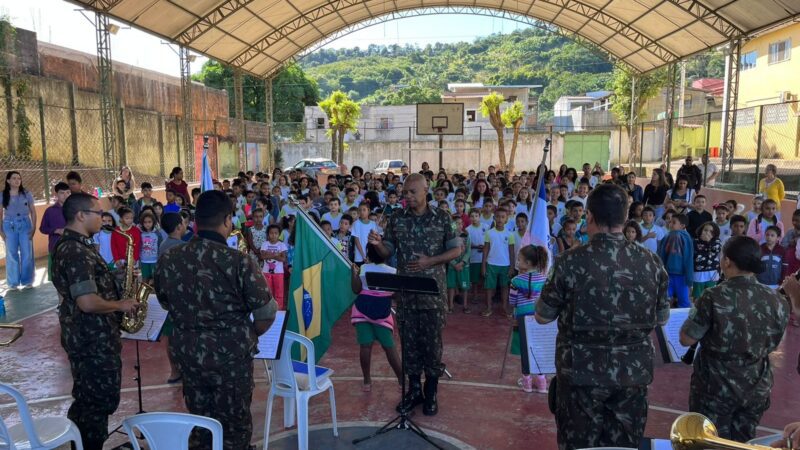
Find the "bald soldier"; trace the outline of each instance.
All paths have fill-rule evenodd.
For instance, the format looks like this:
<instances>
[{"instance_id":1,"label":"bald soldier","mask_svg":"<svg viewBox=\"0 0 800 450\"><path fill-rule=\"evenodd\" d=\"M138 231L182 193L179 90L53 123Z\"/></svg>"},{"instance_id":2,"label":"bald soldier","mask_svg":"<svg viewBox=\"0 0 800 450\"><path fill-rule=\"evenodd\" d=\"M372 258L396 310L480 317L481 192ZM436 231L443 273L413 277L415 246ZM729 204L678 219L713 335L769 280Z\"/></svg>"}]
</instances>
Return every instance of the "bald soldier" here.
<instances>
[{"instance_id":1,"label":"bald soldier","mask_svg":"<svg viewBox=\"0 0 800 450\"><path fill-rule=\"evenodd\" d=\"M440 291L434 296L410 294L399 300L406 303L399 308L399 319L402 341L402 351L409 383L409 390L397 407L398 412L410 413L418 404L423 404L423 414L434 415L438 412L437 392L438 380L444 372L445 366L441 361L442 353L442 330L445 324L446 290L445 276L447 263L460 255L460 239L449 214L442 209L429 207L426 198L428 190L426 178L419 174L411 174L406 179L402 194L406 202L406 207L395 211L389 218L383 236L371 230L368 240L376 249L382 257L387 258L396 253L398 274L434 278ZM426 378L423 395L421 376L424 371Z\"/></svg>"}]
</instances>

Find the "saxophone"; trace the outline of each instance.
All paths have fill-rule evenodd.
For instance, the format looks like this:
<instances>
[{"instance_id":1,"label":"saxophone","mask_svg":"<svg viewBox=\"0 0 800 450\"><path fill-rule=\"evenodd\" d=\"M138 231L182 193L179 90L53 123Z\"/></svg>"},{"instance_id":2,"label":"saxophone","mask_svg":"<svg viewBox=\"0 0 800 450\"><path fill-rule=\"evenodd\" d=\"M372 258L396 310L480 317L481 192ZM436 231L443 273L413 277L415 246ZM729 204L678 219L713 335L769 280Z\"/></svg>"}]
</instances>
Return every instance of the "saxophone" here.
<instances>
[{"instance_id":1,"label":"saxophone","mask_svg":"<svg viewBox=\"0 0 800 450\"><path fill-rule=\"evenodd\" d=\"M148 284L139 282L134 275L134 270L135 262L133 253L134 251L134 242L131 236L114 228L112 232L117 233L126 240L126 260L125 275L122 298L124 299L129 298L135 299L138 305L136 312L132 314L125 314L121 322L121 327L125 332L132 333L136 333L144 326L144 322L147 314L148 299L154 289Z\"/></svg>"},{"instance_id":2,"label":"saxophone","mask_svg":"<svg viewBox=\"0 0 800 450\"><path fill-rule=\"evenodd\" d=\"M229 236L230 237L236 236L237 240L237 248L241 253L246 255L249 254L249 247L243 233L240 230L234 229Z\"/></svg>"}]
</instances>

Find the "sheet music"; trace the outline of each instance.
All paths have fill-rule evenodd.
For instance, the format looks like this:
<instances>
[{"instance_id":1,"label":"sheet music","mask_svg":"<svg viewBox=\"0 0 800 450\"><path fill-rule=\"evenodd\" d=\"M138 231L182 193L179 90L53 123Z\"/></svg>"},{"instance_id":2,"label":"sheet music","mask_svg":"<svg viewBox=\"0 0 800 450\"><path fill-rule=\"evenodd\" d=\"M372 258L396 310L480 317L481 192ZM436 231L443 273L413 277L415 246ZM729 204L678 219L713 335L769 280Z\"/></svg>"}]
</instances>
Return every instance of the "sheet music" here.
<instances>
[{"instance_id":1,"label":"sheet music","mask_svg":"<svg viewBox=\"0 0 800 450\"><path fill-rule=\"evenodd\" d=\"M277 311L275 319L272 325L263 335L259 336L257 347L258 352L255 356L256 359L277 359L284 332L285 334L287 311Z\"/></svg>"},{"instance_id":2,"label":"sheet music","mask_svg":"<svg viewBox=\"0 0 800 450\"><path fill-rule=\"evenodd\" d=\"M556 338L558 331L556 320L544 325L537 323L534 316L530 315L525 317L525 330L528 348L529 367L532 374L556 374L555 356L556 350Z\"/></svg>"},{"instance_id":3,"label":"sheet music","mask_svg":"<svg viewBox=\"0 0 800 450\"><path fill-rule=\"evenodd\" d=\"M168 312L159 305L156 294L152 294L148 299L148 311L144 322L144 326L136 333L132 333L122 332L122 338L127 339L145 341L158 341L163 326L167 318Z\"/></svg>"},{"instance_id":4,"label":"sheet music","mask_svg":"<svg viewBox=\"0 0 800 450\"><path fill-rule=\"evenodd\" d=\"M680 362L682 356L687 352L688 348L680 344L680 329L687 318L691 308L678 308L670 310L670 317L667 323L659 328L660 333L657 333L657 336L661 342L659 342L661 350L665 357L669 356L669 362Z\"/></svg>"}]
</instances>

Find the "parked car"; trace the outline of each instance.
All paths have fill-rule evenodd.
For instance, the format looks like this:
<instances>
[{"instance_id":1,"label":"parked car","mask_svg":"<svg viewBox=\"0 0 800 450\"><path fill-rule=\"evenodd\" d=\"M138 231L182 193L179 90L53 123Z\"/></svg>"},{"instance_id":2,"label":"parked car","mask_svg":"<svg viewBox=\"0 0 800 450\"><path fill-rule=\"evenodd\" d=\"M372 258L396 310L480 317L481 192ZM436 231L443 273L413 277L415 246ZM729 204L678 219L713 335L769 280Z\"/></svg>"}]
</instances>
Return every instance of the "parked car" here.
<instances>
[{"instance_id":1,"label":"parked car","mask_svg":"<svg viewBox=\"0 0 800 450\"><path fill-rule=\"evenodd\" d=\"M382 174L386 173L390 171L394 173L399 175L401 167L406 164L401 160L381 160L375 167L373 171L374 174Z\"/></svg>"},{"instance_id":2,"label":"parked car","mask_svg":"<svg viewBox=\"0 0 800 450\"><path fill-rule=\"evenodd\" d=\"M298 170L311 177L316 177L321 174L326 175L335 175L341 172L340 171L339 167L335 162L330 159L324 158L307 158L301 160L294 165L287 168L283 171Z\"/></svg>"}]
</instances>

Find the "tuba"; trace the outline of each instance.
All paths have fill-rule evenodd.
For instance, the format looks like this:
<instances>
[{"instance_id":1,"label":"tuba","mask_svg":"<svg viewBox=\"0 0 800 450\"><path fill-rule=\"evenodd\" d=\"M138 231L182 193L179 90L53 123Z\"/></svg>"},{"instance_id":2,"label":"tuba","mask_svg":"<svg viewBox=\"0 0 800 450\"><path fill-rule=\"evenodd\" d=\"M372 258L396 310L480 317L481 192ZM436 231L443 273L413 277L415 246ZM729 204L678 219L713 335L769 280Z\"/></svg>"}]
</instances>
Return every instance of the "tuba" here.
<instances>
[{"instance_id":1,"label":"tuba","mask_svg":"<svg viewBox=\"0 0 800 450\"><path fill-rule=\"evenodd\" d=\"M14 334L9 340L5 341L0 341L0 346L8 346L12 344L22 336L24 331L23 325L19 324L0 324L0 329L7 329L14 330Z\"/></svg>"},{"instance_id":2,"label":"tuba","mask_svg":"<svg viewBox=\"0 0 800 450\"><path fill-rule=\"evenodd\" d=\"M697 413L685 413L677 418L672 425L670 434L673 450L703 450L707 449L736 450L767 450L772 448L770 447L761 445L741 443L719 437L716 427L709 419L702 415Z\"/></svg>"},{"instance_id":3,"label":"tuba","mask_svg":"<svg viewBox=\"0 0 800 450\"><path fill-rule=\"evenodd\" d=\"M134 249L134 243L132 237L115 228L111 230L123 237L126 241L126 259L125 276L123 284L123 299L130 298L135 299L138 305L136 312L132 314L125 314L121 322L121 327L125 332L132 333L136 333L144 326L144 322L147 314L148 299L153 290L151 286L145 283L139 282L134 275L134 268L135 262L133 253Z\"/></svg>"}]
</instances>

